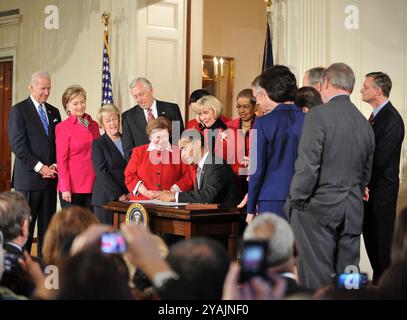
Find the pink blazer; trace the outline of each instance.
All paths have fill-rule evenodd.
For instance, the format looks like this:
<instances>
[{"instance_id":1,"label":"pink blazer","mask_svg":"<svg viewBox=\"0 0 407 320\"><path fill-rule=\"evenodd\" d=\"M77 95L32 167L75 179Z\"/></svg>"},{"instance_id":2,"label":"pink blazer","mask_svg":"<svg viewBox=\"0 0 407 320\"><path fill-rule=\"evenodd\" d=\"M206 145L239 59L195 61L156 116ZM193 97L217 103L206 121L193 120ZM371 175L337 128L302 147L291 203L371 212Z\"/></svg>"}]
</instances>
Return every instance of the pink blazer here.
<instances>
[{"instance_id":1,"label":"pink blazer","mask_svg":"<svg viewBox=\"0 0 407 320\"><path fill-rule=\"evenodd\" d=\"M73 193L92 193L92 188L95 178L91 155L91 147L93 141L100 137L98 124L86 113L85 117L89 122L88 128L80 124L74 115L70 115L69 118L63 121L57 125L55 130L56 140L56 152L58 176L58 183L57 190L61 192L70 191Z\"/></svg>"}]
</instances>

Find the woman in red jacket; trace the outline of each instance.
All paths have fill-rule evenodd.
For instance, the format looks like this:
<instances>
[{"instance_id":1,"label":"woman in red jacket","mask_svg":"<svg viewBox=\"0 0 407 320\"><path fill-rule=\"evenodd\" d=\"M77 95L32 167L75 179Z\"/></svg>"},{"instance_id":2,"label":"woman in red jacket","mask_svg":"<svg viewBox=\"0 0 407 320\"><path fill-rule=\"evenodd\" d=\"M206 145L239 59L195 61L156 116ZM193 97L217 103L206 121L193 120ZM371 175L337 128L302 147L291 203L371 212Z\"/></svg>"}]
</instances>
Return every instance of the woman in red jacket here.
<instances>
[{"instance_id":1,"label":"woman in red jacket","mask_svg":"<svg viewBox=\"0 0 407 320\"><path fill-rule=\"evenodd\" d=\"M77 205L91 209L92 189L95 177L91 156L91 147L94 140L100 137L99 128L98 124L89 115L85 113L86 107L86 93L84 89L78 85L74 85L67 88L62 97L62 103L65 110L69 117L57 125L55 130L56 140L56 147L58 178L58 189L62 209L71 205Z\"/></svg>"},{"instance_id":2,"label":"woman in red jacket","mask_svg":"<svg viewBox=\"0 0 407 320\"><path fill-rule=\"evenodd\" d=\"M249 154L251 128L252 130L256 116L256 103L251 89L245 89L240 91L237 97L237 103L236 108L240 117L229 122L229 126L235 130L236 140L235 148L236 152L236 166L234 167L235 173L239 175L243 193L246 194L248 190L247 169Z\"/></svg>"},{"instance_id":3,"label":"woman in red jacket","mask_svg":"<svg viewBox=\"0 0 407 320\"><path fill-rule=\"evenodd\" d=\"M154 199L158 197L159 192L165 190L169 190L173 192L185 192L192 188L193 182L189 173L188 166L181 159L179 147L170 144L170 136L171 124L169 120L163 117L158 117L147 124L146 131L151 143L134 148L132 152L131 157L125 170L125 183L131 194L131 199L136 200Z\"/></svg>"}]
</instances>

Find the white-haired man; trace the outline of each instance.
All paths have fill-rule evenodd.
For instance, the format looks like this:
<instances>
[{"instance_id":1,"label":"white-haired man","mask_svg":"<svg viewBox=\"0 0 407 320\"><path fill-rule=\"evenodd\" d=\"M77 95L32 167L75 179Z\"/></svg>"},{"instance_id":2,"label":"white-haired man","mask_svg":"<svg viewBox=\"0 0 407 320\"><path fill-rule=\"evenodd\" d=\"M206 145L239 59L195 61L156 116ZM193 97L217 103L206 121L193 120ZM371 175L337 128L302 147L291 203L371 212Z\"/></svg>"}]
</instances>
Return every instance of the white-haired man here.
<instances>
[{"instance_id":1,"label":"white-haired man","mask_svg":"<svg viewBox=\"0 0 407 320\"><path fill-rule=\"evenodd\" d=\"M8 132L11 149L15 154L15 160L12 181L12 187L24 196L31 209L32 220L30 226L29 236L26 247L30 253L35 225L38 217L38 253L41 257L43 238L49 223L56 209L56 190L57 180L55 134L55 126L62 121L59 110L46 102L50 94L51 86L51 79L48 72L39 71L32 74L29 86L31 96L13 106L10 112L8 122Z\"/></svg>"}]
</instances>

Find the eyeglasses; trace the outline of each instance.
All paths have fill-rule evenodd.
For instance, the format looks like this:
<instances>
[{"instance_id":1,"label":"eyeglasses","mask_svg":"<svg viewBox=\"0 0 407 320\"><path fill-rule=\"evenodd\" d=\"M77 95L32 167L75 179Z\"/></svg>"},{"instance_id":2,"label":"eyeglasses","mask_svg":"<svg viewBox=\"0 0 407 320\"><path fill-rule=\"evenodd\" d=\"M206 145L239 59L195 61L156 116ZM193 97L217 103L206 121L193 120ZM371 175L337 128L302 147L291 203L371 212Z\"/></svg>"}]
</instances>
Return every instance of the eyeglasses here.
<instances>
[{"instance_id":1,"label":"eyeglasses","mask_svg":"<svg viewBox=\"0 0 407 320\"><path fill-rule=\"evenodd\" d=\"M238 105L240 104L236 105L236 109L239 109L243 108L245 110L249 110L254 107L252 104Z\"/></svg>"},{"instance_id":2,"label":"eyeglasses","mask_svg":"<svg viewBox=\"0 0 407 320\"><path fill-rule=\"evenodd\" d=\"M261 91L259 92L253 96L255 100L256 99L257 101L257 97L262 94L264 94L264 91Z\"/></svg>"}]
</instances>

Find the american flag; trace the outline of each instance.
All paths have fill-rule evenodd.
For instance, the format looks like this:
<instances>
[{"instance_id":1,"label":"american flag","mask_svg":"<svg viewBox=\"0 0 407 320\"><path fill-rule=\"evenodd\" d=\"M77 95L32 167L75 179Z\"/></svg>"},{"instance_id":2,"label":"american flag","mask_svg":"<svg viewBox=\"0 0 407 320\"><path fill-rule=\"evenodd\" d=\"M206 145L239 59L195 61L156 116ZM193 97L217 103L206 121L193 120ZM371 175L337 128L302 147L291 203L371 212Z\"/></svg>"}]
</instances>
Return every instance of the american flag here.
<instances>
[{"instance_id":1,"label":"american flag","mask_svg":"<svg viewBox=\"0 0 407 320\"><path fill-rule=\"evenodd\" d=\"M113 97L112 90L111 75L110 70L109 55L108 34L108 30L104 30L104 39L103 58L102 79L102 105L107 104L113 104Z\"/></svg>"},{"instance_id":2,"label":"american flag","mask_svg":"<svg viewBox=\"0 0 407 320\"><path fill-rule=\"evenodd\" d=\"M272 30L272 0L267 0L266 3L266 15L267 25L265 41L263 58L262 71L274 65L273 53L272 42L272 35L273 37Z\"/></svg>"},{"instance_id":3,"label":"american flag","mask_svg":"<svg viewBox=\"0 0 407 320\"><path fill-rule=\"evenodd\" d=\"M269 22L267 22L267 29L265 41L263 58L262 71L274 65L273 56L272 41Z\"/></svg>"}]
</instances>

